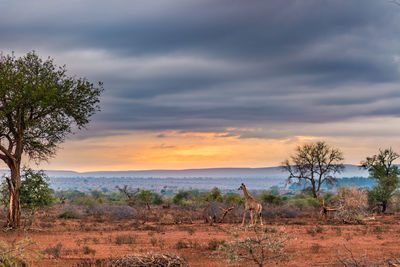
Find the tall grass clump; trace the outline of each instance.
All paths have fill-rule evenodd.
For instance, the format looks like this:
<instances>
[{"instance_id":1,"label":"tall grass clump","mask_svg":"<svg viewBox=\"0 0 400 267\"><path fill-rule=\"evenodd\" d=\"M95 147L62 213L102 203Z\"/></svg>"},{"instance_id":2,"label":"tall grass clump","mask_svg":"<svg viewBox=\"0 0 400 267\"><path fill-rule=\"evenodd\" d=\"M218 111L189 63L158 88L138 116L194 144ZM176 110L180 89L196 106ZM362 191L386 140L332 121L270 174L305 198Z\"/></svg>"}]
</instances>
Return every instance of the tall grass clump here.
<instances>
[{"instance_id":1,"label":"tall grass clump","mask_svg":"<svg viewBox=\"0 0 400 267\"><path fill-rule=\"evenodd\" d=\"M336 203L337 210L333 217L337 220L346 223L356 224L363 223L365 218L367 214L368 206L368 198L367 193L364 189L360 189L356 187L344 186L339 189L336 197L337 199Z\"/></svg>"}]
</instances>

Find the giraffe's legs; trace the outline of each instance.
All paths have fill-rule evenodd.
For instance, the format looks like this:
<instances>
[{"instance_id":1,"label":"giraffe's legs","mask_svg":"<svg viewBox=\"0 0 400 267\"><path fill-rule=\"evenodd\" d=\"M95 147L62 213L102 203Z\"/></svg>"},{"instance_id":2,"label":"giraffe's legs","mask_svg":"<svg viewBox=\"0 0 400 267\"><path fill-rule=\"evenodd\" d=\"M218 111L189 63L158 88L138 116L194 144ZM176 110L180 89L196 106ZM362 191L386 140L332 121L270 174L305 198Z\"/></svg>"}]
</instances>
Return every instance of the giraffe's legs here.
<instances>
[{"instance_id":1,"label":"giraffe's legs","mask_svg":"<svg viewBox=\"0 0 400 267\"><path fill-rule=\"evenodd\" d=\"M254 225L258 224L257 223L257 221L258 215L256 211L254 211Z\"/></svg>"},{"instance_id":2,"label":"giraffe's legs","mask_svg":"<svg viewBox=\"0 0 400 267\"><path fill-rule=\"evenodd\" d=\"M254 211L250 210L250 217L251 221L250 219L251 225L254 225L253 212Z\"/></svg>"},{"instance_id":3,"label":"giraffe's legs","mask_svg":"<svg viewBox=\"0 0 400 267\"><path fill-rule=\"evenodd\" d=\"M245 217L247 213L247 210L245 210L243 216L242 224L240 225L244 226L245 221Z\"/></svg>"}]
</instances>

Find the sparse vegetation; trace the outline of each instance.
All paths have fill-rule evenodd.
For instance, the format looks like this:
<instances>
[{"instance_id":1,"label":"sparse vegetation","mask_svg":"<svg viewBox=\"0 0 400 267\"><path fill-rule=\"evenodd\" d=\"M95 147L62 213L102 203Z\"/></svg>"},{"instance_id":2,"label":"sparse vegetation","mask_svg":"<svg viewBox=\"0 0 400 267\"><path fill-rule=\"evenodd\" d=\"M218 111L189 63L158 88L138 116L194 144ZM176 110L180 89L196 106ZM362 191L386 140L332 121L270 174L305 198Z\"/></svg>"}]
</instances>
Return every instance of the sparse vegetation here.
<instances>
[{"instance_id":1,"label":"sparse vegetation","mask_svg":"<svg viewBox=\"0 0 400 267\"><path fill-rule=\"evenodd\" d=\"M67 219L77 219L78 217L73 211L67 210L63 212L58 215L58 218Z\"/></svg>"},{"instance_id":2,"label":"sparse vegetation","mask_svg":"<svg viewBox=\"0 0 400 267\"><path fill-rule=\"evenodd\" d=\"M135 244L137 240L137 235L127 234L123 234L121 235L117 235L115 238L115 243L119 245L124 244Z\"/></svg>"},{"instance_id":3,"label":"sparse vegetation","mask_svg":"<svg viewBox=\"0 0 400 267\"><path fill-rule=\"evenodd\" d=\"M156 246L157 244L157 238L153 236L154 237L151 237L150 241L152 245L152 246Z\"/></svg>"},{"instance_id":4,"label":"sparse vegetation","mask_svg":"<svg viewBox=\"0 0 400 267\"><path fill-rule=\"evenodd\" d=\"M183 239L179 239L175 245L175 248L179 250L180 249L187 248L189 247L189 243L185 240Z\"/></svg>"},{"instance_id":5,"label":"sparse vegetation","mask_svg":"<svg viewBox=\"0 0 400 267\"><path fill-rule=\"evenodd\" d=\"M261 267L266 263L271 262L278 262L286 257L285 249L288 239L285 229L278 230L274 228L259 228L254 226L252 227L248 227L246 232L240 233L235 229L231 234L233 239L220 245L220 250L223 251L224 255L229 262L236 262L244 260L248 261L252 261L257 265Z\"/></svg>"},{"instance_id":6,"label":"sparse vegetation","mask_svg":"<svg viewBox=\"0 0 400 267\"><path fill-rule=\"evenodd\" d=\"M337 210L334 215L335 219L341 222L350 223L356 224L363 223L367 213L368 205L367 194L365 190L354 187L345 186L340 188L336 196L337 200L337 205L336 203Z\"/></svg>"},{"instance_id":7,"label":"sparse vegetation","mask_svg":"<svg viewBox=\"0 0 400 267\"><path fill-rule=\"evenodd\" d=\"M83 250L83 254L88 255L88 254L92 254L94 256L96 254L96 250L89 247L90 246L85 246L81 249Z\"/></svg>"},{"instance_id":8,"label":"sparse vegetation","mask_svg":"<svg viewBox=\"0 0 400 267\"><path fill-rule=\"evenodd\" d=\"M58 259L61 255L62 245L61 243L57 243L55 246L51 246L45 249L44 248L44 253L49 255L56 259Z\"/></svg>"},{"instance_id":9,"label":"sparse vegetation","mask_svg":"<svg viewBox=\"0 0 400 267\"><path fill-rule=\"evenodd\" d=\"M113 266L136 266L140 267L149 266L159 266L182 267L187 267L189 266L185 260L178 256L173 254L155 254L149 253L144 255L126 255L117 259L113 260L111 264Z\"/></svg>"},{"instance_id":10,"label":"sparse vegetation","mask_svg":"<svg viewBox=\"0 0 400 267\"><path fill-rule=\"evenodd\" d=\"M207 249L212 250L216 250L227 241L223 240L221 240L213 238L214 239L209 240L208 243Z\"/></svg>"},{"instance_id":11,"label":"sparse vegetation","mask_svg":"<svg viewBox=\"0 0 400 267\"><path fill-rule=\"evenodd\" d=\"M38 260L40 255L38 252L29 250L28 247L35 243L30 239L23 239L19 241L10 242L0 241L0 267L13 267L28 266L28 264Z\"/></svg>"}]
</instances>

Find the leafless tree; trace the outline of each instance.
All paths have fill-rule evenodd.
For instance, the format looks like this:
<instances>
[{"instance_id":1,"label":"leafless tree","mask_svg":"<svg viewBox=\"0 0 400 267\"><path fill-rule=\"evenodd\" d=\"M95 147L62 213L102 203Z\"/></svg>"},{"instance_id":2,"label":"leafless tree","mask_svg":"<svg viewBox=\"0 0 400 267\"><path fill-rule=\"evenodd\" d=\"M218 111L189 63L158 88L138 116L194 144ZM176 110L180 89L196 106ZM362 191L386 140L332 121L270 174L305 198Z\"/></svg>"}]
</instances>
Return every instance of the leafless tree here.
<instances>
[{"instance_id":1,"label":"leafless tree","mask_svg":"<svg viewBox=\"0 0 400 267\"><path fill-rule=\"evenodd\" d=\"M138 189L137 187L136 191L131 191L133 190L129 189L128 185L123 185L125 186L121 188L118 186L116 186L116 190L117 188L121 194L122 192L128 199L128 203L130 204L134 204L137 198L137 196L136 196L140 191L139 187Z\"/></svg>"},{"instance_id":2,"label":"leafless tree","mask_svg":"<svg viewBox=\"0 0 400 267\"><path fill-rule=\"evenodd\" d=\"M340 173L344 170L343 159L343 153L338 149L330 146L323 142L316 142L318 143L305 144L296 148L295 154L291 156L291 160L288 159L283 162L282 170L289 172L288 182L291 183L295 179L298 183L305 182L310 184L309 188L313 194L313 198L317 198L322 184L334 185L337 181L334 175Z\"/></svg>"}]
</instances>

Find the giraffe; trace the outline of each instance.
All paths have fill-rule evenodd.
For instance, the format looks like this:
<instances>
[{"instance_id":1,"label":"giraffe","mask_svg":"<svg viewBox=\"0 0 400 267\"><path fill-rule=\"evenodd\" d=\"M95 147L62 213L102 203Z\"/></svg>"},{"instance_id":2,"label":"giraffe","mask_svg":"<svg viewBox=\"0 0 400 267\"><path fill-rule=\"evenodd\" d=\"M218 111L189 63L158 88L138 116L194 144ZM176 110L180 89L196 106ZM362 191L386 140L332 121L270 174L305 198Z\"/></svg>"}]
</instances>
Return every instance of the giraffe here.
<instances>
[{"instance_id":1,"label":"giraffe","mask_svg":"<svg viewBox=\"0 0 400 267\"><path fill-rule=\"evenodd\" d=\"M261 203L253 198L254 197L250 196L247 190L245 185L242 183L238 190L243 190L244 196L246 200L245 205L245 211L243 215L242 226L244 225L245 221L245 217L248 211L250 214L251 220L251 224L256 224L257 222L257 217L261 218L260 219L260 224L263 225L261 214L262 208ZM254 223L253 220L253 214L252 212L256 213L255 214Z\"/></svg>"},{"instance_id":2,"label":"giraffe","mask_svg":"<svg viewBox=\"0 0 400 267\"><path fill-rule=\"evenodd\" d=\"M325 206L324 199L322 199L321 208L320 214L322 218L323 215L326 221L328 217L328 212L333 211L331 212L337 211L337 208L333 208L331 207Z\"/></svg>"}]
</instances>

